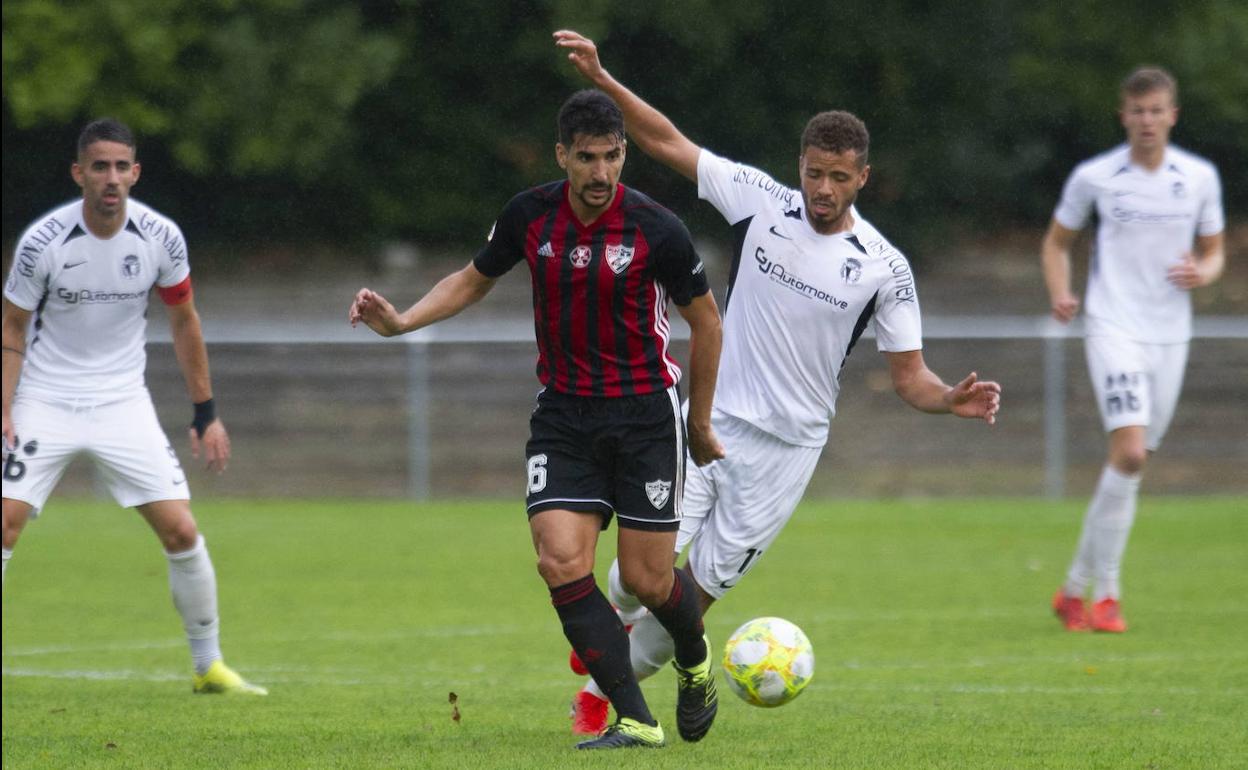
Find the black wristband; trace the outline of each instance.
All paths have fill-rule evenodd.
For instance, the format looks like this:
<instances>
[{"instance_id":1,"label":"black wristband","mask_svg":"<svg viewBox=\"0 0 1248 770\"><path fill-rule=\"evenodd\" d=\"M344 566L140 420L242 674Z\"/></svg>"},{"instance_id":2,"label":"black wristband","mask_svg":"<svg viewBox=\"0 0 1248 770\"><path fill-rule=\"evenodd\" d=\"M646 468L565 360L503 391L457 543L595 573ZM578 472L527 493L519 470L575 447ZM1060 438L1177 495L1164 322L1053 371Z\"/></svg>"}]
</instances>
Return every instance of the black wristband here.
<instances>
[{"instance_id":1,"label":"black wristband","mask_svg":"<svg viewBox=\"0 0 1248 770\"><path fill-rule=\"evenodd\" d=\"M194 415L191 426L196 432L198 438L202 438L206 428L216 417L214 400L210 398L208 400L194 404Z\"/></svg>"}]
</instances>

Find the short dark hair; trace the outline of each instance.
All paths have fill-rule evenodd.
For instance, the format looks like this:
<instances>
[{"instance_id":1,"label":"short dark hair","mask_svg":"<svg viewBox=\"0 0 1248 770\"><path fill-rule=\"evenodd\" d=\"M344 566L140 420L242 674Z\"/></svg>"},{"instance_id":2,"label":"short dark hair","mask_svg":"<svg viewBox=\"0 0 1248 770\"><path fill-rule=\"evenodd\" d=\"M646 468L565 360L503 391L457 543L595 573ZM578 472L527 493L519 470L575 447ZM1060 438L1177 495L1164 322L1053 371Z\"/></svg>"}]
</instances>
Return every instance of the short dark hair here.
<instances>
[{"instance_id":1,"label":"short dark hair","mask_svg":"<svg viewBox=\"0 0 1248 770\"><path fill-rule=\"evenodd\" d=\"M595 89L585 89L572 94L560 108L557 119L558 142L569 148L577 134L596 137L601 136L609 136L623 141L625 137L624 118L618 106L607 94Z\"/></svg>"},{"instance_id":2,"label":"short dark hair","mask_svg":"<svg viewBox=\"0 0 1248 770\"><path fill-rule=\"evenodd\" d=\"M110 141L125 145L136 150L134 135L130 128L120 121L110 118L103 118L91 122L82 129L77 142L77 150L79 157L92 144L99 141Z\"/></svg>"},{"instance_id":3,"label":"short dark hair","mask_svg":"<svg viewBox=\"0 0 1248 770\"><path fill-rule=\"evenodd\" d=\"M1120 98L1124 100L1128 97L1139 97L1160 90L1166 90L1170 92L1173 101L1177 106L1178 100L1177 82L1174 77L1164 69L1154 66L1141 66L1132 71L1123 81L1120 88Z\"/></svg>"},{"instance_id":4,"label":"short dark hair","mask_svg":"<svg viewBox=\"0 0 1248 770\"><path fill-rule=\"evenodd\" d=\"M845 111L826 111L817 114L809 120L803 132L801 142L801 154L804 155L807 149L812 146L831 153L841 153L852 150L856 152L859 165L866 165L869 148L869 133L864 123L854 115Z\"/></svg>"}]
</instances>

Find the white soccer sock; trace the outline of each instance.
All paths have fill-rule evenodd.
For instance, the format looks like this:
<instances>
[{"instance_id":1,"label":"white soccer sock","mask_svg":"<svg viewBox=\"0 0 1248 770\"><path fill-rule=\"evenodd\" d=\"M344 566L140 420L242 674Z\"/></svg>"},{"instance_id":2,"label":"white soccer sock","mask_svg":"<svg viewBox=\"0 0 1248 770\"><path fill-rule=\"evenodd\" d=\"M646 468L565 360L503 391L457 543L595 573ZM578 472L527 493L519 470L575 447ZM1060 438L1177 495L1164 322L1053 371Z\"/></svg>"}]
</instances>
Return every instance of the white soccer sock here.
<instances>
[{"instance_id":1,"label":"white soccer sock","mask_svg":"<svg viewBox=\"0 0 1248 770\"><path fill-rule=\"evenodd\" d=\"M637 597L627 591L622 585L620 577L618 558L612 562L609 572L607 598L615 608L622 622L626 625L633 625L641 618L648 614L648 610Z\"/></svg>"},{"instance_id":2,"label":"white soccer sock","mask_svg":"<svg viewBox=\"0 0 1248 770\"><path fill-rule=\"evenodd\" d=\"M3 563L3 567L0 571L0 585L2 585L5 577L7 576L7 566L11 558L13 553L11 549L2 549Z\"/></svg>"},{"instance_id":3,"label":"white soccer sock","mask_svg":"<svg viewBox=\"0 0 1248 770\"><path fill-rule=\"evenodd\" d=\"M204 538L200 535L195 546L189 550L178 553L166 553L169 563L169 581L174 604L182 618L196 671L202 675L216 659L222 658L219 645L219 623L217 607L217 590L215 572L205 544Z\"/></svg>"},{"instance_id":4,"label":"white soccer sock","mask_svg":"<svg viewBox=\"0 0 1248 770\"><path fill-rule=\"evenodd\" d=\"M1119 579L1121 561L1136 512L1140 475L1127 475L1107 465L1102 474L1090 511L1095 511L1092 536L1094 564L1094 602L1109 597L1118 598L1121 594Z\"/></svg>"},{"instance_id":5,"label":"white soccer sock","mask_svg":"<svg viewBox=\"0 0 1248 770\"><path fill-rule=\"evenodd\" d=\"M1086 512L1074 558L1068 570L1066 581L1063 586L1064 595L1075 597L1083 597L1092 580L1094 567L1092 530L1094 526L1093 519L1094 503L1098 497L1094 494Z\"/></svg>"},{"instance_id":6,"label":"white soccer sock","mask_svg":"<svg viewBox=\"0 0 1248 770\"><path fill-rule=\"evenodd\" d=\"M629 636L631 665L638 680L643 680L656 673L674 657L674 643L670 635L652 614L646 614L634 624ZM608 699L591 677L584 690L604 700Z\"/></svg>"}]
</instances>

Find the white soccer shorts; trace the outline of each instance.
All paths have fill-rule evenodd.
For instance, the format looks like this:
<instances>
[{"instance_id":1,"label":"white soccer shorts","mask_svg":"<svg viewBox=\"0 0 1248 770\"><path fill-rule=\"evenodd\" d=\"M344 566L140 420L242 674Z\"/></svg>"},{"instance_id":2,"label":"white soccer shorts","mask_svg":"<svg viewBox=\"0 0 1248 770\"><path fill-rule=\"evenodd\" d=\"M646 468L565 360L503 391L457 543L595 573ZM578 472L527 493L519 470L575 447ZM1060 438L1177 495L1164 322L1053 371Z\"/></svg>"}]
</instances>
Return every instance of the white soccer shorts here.
<instances>
[{"instance_id":1,"label":"white soccer shorts","mask_svg":"<svg viewBox=\"0 0 1248 770\"><path fill-rule=\"evenodd\" d=\"M105 486L121 506L130 507L162 500L190 499L186 477L174 451L159 424L150 397L144 392L119 401L101 404L70 400L54 403L18 396L13 404L13 418L18 444L14 451L5 451L3 474L3 496L32 504L36 516L75 456L86 455L93 459Z\"/></svg>"},{"instance_id":2,"label":"white soccer shorts","mask_svg":"<svg viewBox=\"0 0 1248 770\"><path fill-rule=\"evenodd\" d=\"M711 422L727 456L704 467L688 464L684 497L684 511L676 545L677 553L689 547L688 554L693 576L705 592L718 600L757 564L788 521L803 495L823 448L792 445L735 417L714 411Z\"/></svg>"},{"instance_id":3,"label":"white soccer shorts","mask_svg":"<svg viewBox=\"0 0 1248 770\"><path fill-rule=\"evenodd\" d=\"M1152 452L1159 447L1172 420L1181 390L1188 354L1188 344L1149 344L1114 337L1095 336L1085 339L1085 349L1090 377L1105 431L1110 432L1124 427L1146 426L1146 448Z\"/></svg>"}]
</instances>

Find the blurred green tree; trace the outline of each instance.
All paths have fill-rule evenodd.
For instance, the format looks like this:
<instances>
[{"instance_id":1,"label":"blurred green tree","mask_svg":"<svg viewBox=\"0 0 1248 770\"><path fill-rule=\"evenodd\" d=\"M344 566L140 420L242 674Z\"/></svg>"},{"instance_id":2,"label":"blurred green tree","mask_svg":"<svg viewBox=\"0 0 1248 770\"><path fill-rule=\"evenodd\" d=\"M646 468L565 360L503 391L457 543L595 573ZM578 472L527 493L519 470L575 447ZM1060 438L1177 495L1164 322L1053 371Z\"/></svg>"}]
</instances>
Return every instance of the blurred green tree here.
<instances>
[{"instance_id":1,"label":"blurred green tree","mask_svg":"<svg viewBox=\"0 0 1248 770\"><path fill-rule=\"evenodd\" d=\"M181 220L194 239L320 239L347 245L401 237L428 243L478 244L509 194L560 174L553 160L555 110L570 91L584 86L549 40L551 30L571 26L596 38L607 67L671 117L694 141L795 183L798 136L808 116L822 109L847 108L864 117L873 134L873 178L863 197L868 214L909 249L962 233L1045 225L1064 177L1075 163L1122 140L1116 114L1118 81L1137 63L1169 67L1179 79L1183 112L1174 140L1220 165L1230 214L1248 210L1248 9L1243 0L1188 0L1142 4L1129 0L997 0L810 3L692 0L680 3L613 3L602 0L397 0L357 4L334 0L127 0L69 5L48 0L7 0L3 6L4 231L10 240L33 215L74 192L65 174L76 130L89 118L110 113L135 125L147 165L141 195ZM624 177L715 235L723 231L691 186L634 151Z\"/></svg>"}]
</instances>

